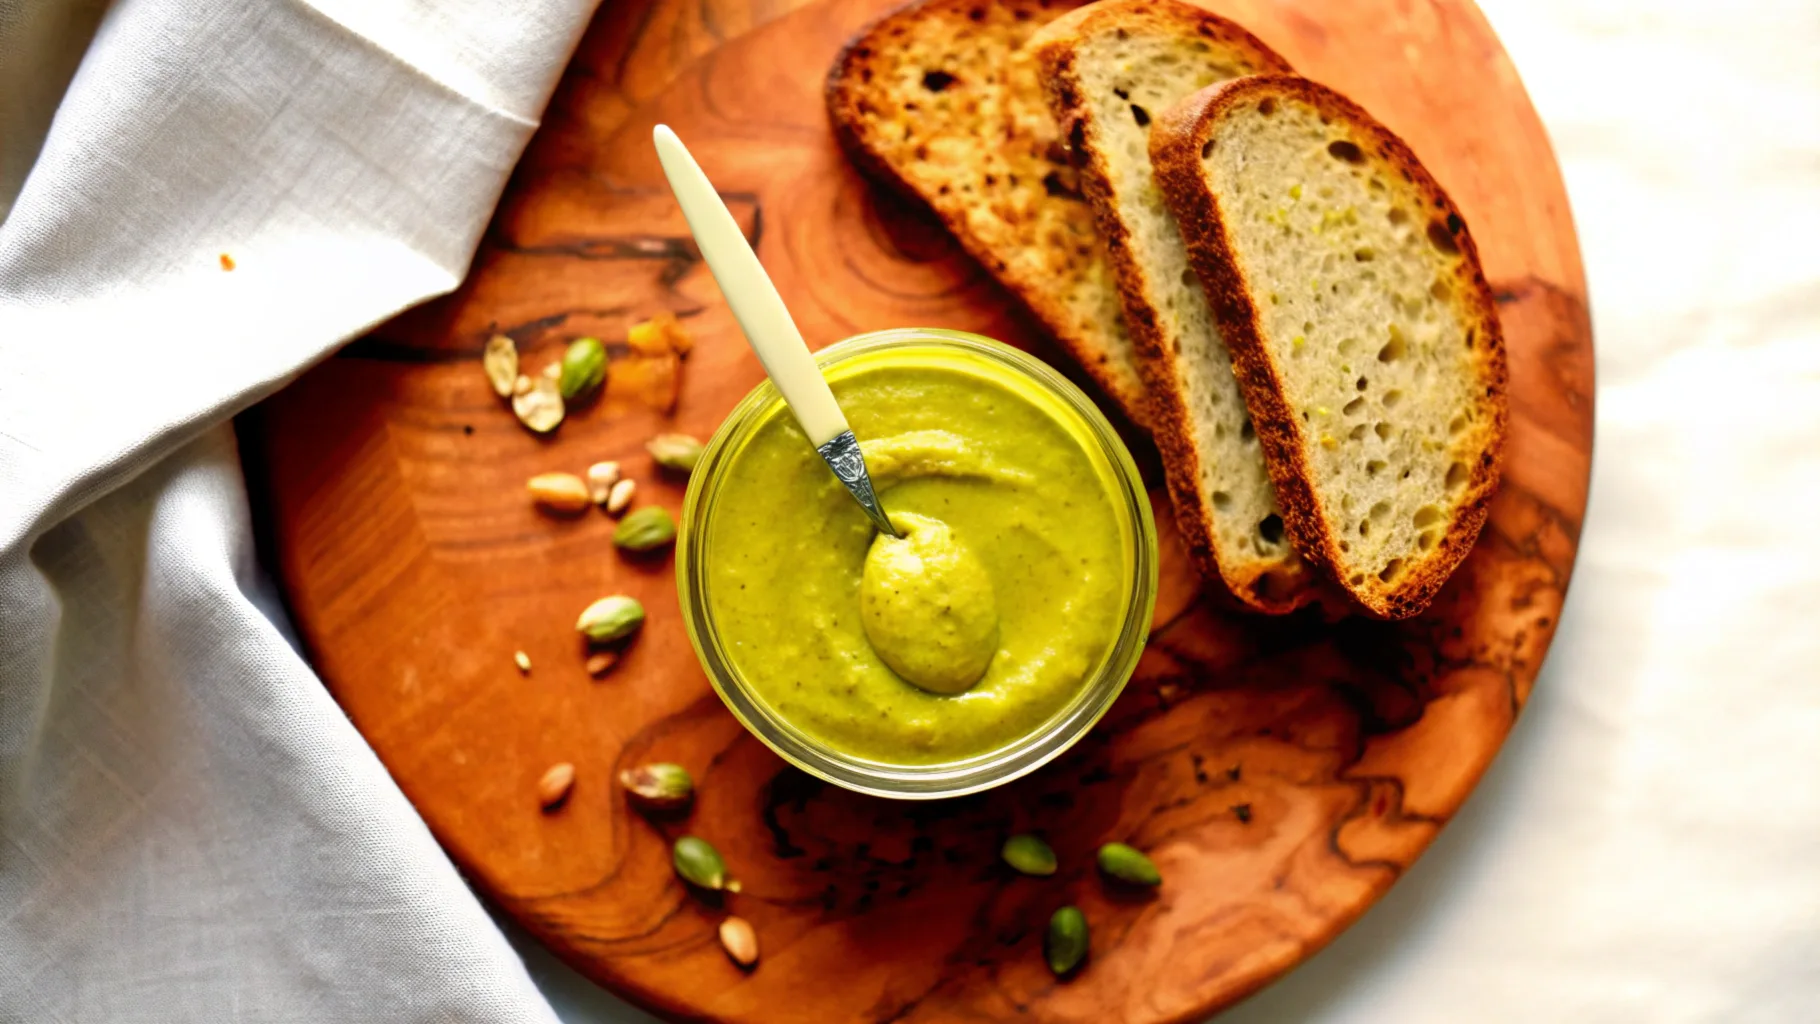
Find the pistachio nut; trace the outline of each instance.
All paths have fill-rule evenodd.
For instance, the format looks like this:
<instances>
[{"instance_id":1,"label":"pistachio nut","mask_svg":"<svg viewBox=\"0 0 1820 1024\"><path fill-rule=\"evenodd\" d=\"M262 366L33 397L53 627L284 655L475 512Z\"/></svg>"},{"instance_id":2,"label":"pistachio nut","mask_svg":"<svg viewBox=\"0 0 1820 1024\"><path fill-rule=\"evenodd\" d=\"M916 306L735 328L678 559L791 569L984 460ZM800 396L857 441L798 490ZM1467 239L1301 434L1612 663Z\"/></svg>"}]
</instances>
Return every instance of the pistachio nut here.
<instances>
[{"instance_id":1,"label":"pistachio nut","mask_svg":"<svg viewBox=\"0 0 1820 1024\"><path fill-rule=\"evenodd\" d=\"M514 412L522 424L537 433L548 433L561 424L565 414L565 406L556 381L541 375L520 390L516 385L513 403Z\"/></svg>"},{"instance_id":2,"label":"pistachio nut","mask_svg":"<svg viewBox=\"0 0 1820 1024\"><path fill-rule=\"evenodd\" d=\"M591 503L587 484L580 478L570 473L543 473L533 477L526 483L532 501L553 511L573 513L589 508Z\"/></svg>"},{"instance_id":3,"label":"pistachio nut","mask_svg":"<svg viewBox=\"0 0 1820 1024\"><path fill-rule=\"evenodd\" d=\"M654 550L674 542L676 535L676 525L669 512L661 506L652 505L641 508L626 515L617 526L612 537L613 543L622 550L641 552Z\"/></svg>"},{"instance_id":4,"label":"pistachio nut","mask_svg":"<svg viewBox=\"0 0 1820 1024\"><path fill-rule=\"evenodd\" d=\"M718 932L722 946L731 958L742 967L751 967L758 960L758 945L755 931L752 925L743 919L735 916L729 916L720 924Z\"/></svg>"},{"instance_id":5,"label":"pistachio nut","mask_svg":"<svg viewBox=\"0 0 1820 1024\"><path fill-rule=\"evenodd\" d=\"M1129 845L1114 842L1103 845L1098 851L1097 862L1101 871L1111 878L1135 885L1155 886L1162 882L1159 871L1148 857Z\"/></svg>"},{"instance_id":6,"label":"pistachio nut","mask_svg":"<svg viewBox=\"0 0 1820 1024\"><path fill-rule=\"evenodd\" d=\"M623 639L638 631L645 619L645 609L637 599L623 595L613 595L596 601L587 607L578 619L576 628L593 642L602 643Z\"/></svg>"},{"instance_id":7,"label":"pistachio nut","mask_svg":"<svg viewBox=\"0 0 1820 1024\"><path fill-rule=\"evenodd\" d=\"M662 811L678 810L691 802L693 791L693 781L687 770L674 763L653 763L622 771L619 776L620 783L634 801L647 809Z\"/></svg>"},{"instance_id":8,"label":"pistachio nut","mask_svg":"<svg viewBox=\"0 0 1820 1024\"><path fill-rule=\"evenodd\" d=\"M574 401L590 395L602 386L607 376L607 353L601 342L594 337L583 337L572 342L562 358L559 380L561 395L567 401Z\"/></svg>"},{"instance_id":9,"label":"pistachio nut","mask_svg":"<svg viewBox=\"0 0 1820 1024\"><path fill-rule=\"evenodd\" d=\"M725 888L728 882L724 861L716 849L706 841L692 836L683 836L676 840L672 852L673 865L677 874L687 882L703 889L718 890Z\"/></svg>"},{"instance_id":10,"label":"pistachio nut","mask_svg":"<svg viewBox=\"0 0 1820 1024\"><path fill-rule=\"evenodd\" d=\"M518 355L515 342L508 336L501 334L489 339L483 351L483 368L490 384L499 397L508 398L512 396L518 375Z\"/></svg>"},{"instance_id":11,"label":"pistachio nut","mask_svg":"<svg viewBox=\"0 0 1820 1024\"><path fill-rule=\"evenodd\" d=\"M1052 876L1057 868L1057 860L1053 851L1042 839L1030 834L1019 834L1006 839L1001 849L1001 858L1013 869L1023 874L1033 876Z\"/></svg>"},{"instance_id":12,"label":"pistachio nut","mask_svg":"<svg viewBox=\"0 0 1820 1024\"><path fill-rule=\"evenodd\" d=\"M592 464L586 469L586 484L590 498L595 504L604 505L608 501L612 489L619 481L621 475L619 465L616 461L605 461Z\"/></svg>"},{"instance_id":13,"label":"pistachio nut","mask_svg":"<svg viewBox=\"0 0 1820 1024\"><path fill-rule=\"evenodd\" d=\"M1059 977L1065 975L1077 967L1086 956L1089 946L1088 928L1084 914L1075 906L1065 906L1056 911L1049 922L1044 941L1044 956L1053 973Z\"/></svg>"},{"instance_id":14,"label":"pistachio nut","mask_svg":"<svg viewBox=\"0 0 1820 1024\"><path fill-rule=\"evenodd\" d=\"M576 773L573 763L561 762L551 766L541 777L537 786L540 805L547 811L559 806L566 800L574 785Z\"/></svg>"},{"instance_id":15,"label":"pistachio nut","mask_svg":"<svg viewBox=\"0 0 1820 1024\"><path fill-rule=\"evenodd\" d=\"M630 476L619 480L610 487L609 495L605 505L606 512L610 515L618 516L628 508L634 496L636 488L636 483Z\"/></svg>"},{"instance_id":16,"label":"pistachio nut","mask_svg":"<svg viewBox=\"0 0 1820 1024\"><path fill-rule=\"evenodd\" d=\"M646 445L647 450L659 466L685 474L691 471L699 460L703 451L702 443L690 435L670 433L654 436Z\"/></svg>"}]
</instances>

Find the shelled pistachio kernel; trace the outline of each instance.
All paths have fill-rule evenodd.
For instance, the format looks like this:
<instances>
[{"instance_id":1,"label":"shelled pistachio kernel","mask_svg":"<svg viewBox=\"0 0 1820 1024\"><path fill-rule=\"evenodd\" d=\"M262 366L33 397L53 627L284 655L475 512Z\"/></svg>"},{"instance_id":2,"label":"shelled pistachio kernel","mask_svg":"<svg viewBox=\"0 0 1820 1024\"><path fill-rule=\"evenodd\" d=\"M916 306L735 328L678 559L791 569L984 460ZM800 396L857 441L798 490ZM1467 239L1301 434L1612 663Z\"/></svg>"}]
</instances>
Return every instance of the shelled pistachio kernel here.
<instances>
[{"instance_id":1,"label":"shelled pistachio kernel","mask_svg":"<svg viewBox=\"0 0 1820 1024\"><path fill-rule=\"evenodd\" d=\"M1100 869L1108 876L1119 881L1137 885L1155 886L1161 883L1160 873L1151 860L1141 852L1128 845L1114 842L1103 845L1098 851L1097 862Z\"/></svg>"},{"instance_id":2,"label":"shelled pistachio kernel","mask_svg":"<svg viewBox=\"0 0 1820 1024\"><path fill-rule=\"evenodd\" d=\"M1050 920L1044 939L1044 956L1051 970L1058 977L1065 975L1077 967L1085 957L1089 947L1089 936L1085 915L1075 906L1065 906L1056 911Z\"/></svg>"},{"instance_id":3,"label":"shelled pistachio kernel","mask_svg":"<svg viewBox=\"0 0 1820 1024\"><path fill-rule=\"evenodd\" d=\"M651 763L622 771L619 776L620 783L634 801L648 809L663 811L678 810L691 802L693 795L693 781L687 770L674 763Z\"/></svg>"},{"instance_id":4,"label":"shelled pistachio kernel","mask_svg":"<svg viewBox=\"0 0 1820 1024\"><path fill-rule=\"evenodd\" d=\"M513 402L514 413L522 424L537 433L548 433L560 425L565 415L565 407L555 380L547 376L540 376L519 390L515 387Z\"/></svg>"},{"instance_id":5,"label":"shelled pistachio kernel","mask_svg":"<svg viewBox=\"0 0 1820 1024\"><path fill-rule=\"evenodd\" d=\"M625 551L640 552L652 551L673 543L676 537L676 524L668 511L661 506L651 505L639 509L625 516L614 531L612 539L615 546Z\"/></svg>"},{"instance_id":6,"label":"shelled pistachio kernel","mask_svg":"<svg viewBox=\"0 0 1820 1024\"><path fill-rule=\"evenodd\" d=\"M1030 834L1019 834L1006 839L1001 849L1001 856L1005 863L1022 874L1039 877L1053 875L1057 868L1057 860L1053 851L1042 839Z\"/></svg>"},{"instance_id":7,"label":"shelled pistachio kernel","mask_svg":"<svg viewBox=\"0 0 1820 1024\"><path fill-rule=\"evenodd\" d=\"M607 374L607 353L601 342L594 337L583 337L572 342L565 352L558 372L560 391L566 401L577 401L590 395L604 384Z\"/></svg>"},{"instance_id":8,"label":"shelled pistachio kernel","mask_svg":"<svg viewBox=\"0 0 1820 1024\"><path fill-rule=\"evenodd\" d=\"M646 447L655 462L663 468L686 474L692 471L702 454L704 447L696 438L685 434L670 433L657 435L647 442Z\"/></svg>"},{"instance_id":9,"label":"shelled pistachio kernel","mask_svg":"<svg viewBox=\"0 0 1820 1024\"><path fill-rule=\"evenodd\" d=\"M593 642L604 643L625 638L638 631L645 619L645 610L637 599L624 595L613 595L593 602L579 616L576 628Z\"/></svg>"},{"instance_id":10,"label":"shelled pistachio kernel","mask_svg":"<svg viewBox=\"0 0 1820 1024\"><path fill-rule=\"evenodd\" d=\"M672 850L673 867L678 875L691 884L703 889L720 890L727 887L728 881L724 862L718 851L706 841L693 836L685 836L676 840Z\"/></svg>"}]
</instances>

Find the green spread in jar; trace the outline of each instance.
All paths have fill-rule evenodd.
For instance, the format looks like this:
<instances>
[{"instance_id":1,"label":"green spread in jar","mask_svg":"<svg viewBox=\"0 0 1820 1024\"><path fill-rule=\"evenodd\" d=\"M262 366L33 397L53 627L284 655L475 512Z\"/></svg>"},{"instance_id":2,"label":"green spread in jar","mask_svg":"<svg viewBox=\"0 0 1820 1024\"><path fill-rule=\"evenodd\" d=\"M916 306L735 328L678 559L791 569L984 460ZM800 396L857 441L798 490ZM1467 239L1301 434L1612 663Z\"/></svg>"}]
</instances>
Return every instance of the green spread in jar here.
<instances>
[{"instance_id":1,"label":"green spread in jar","mask_svg":"<svg viewBox=\"0 0 1820 1024\"><path fill-rule=\"evenodd\" d=\"M989 753L1034 731L1072 701L1116 645L1132 589L1135 530L1118 503L1115 467L1039 386L952 356L940 360L883 354L831 379L900 539L875 534L864 513L829 472L789 412L777 403L726 462L705 526L706 598L721 648L757 698L810 737L851 756L893 764L933 764Z\"/></svg>"}]
</instances>

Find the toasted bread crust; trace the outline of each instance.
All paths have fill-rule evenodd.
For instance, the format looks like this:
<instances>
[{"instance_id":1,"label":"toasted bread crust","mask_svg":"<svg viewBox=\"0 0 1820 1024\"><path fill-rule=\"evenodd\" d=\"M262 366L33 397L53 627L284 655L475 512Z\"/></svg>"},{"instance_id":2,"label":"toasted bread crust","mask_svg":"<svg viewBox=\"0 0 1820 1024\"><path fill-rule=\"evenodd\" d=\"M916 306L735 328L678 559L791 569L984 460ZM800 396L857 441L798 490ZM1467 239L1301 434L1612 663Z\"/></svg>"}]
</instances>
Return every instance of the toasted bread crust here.
<instances>
[{"instance_id":1,"label":"toasted bread crust","mask_svg":"<svg viewBox=\"0 0 1820 1024\"><path fill-rule=\"evenodd\" d=\"M1045 26L1029 44L1041 63L1064 137L1069 138L1101 236L1105 240L1150 401L1151 433L1159 449L1178 528L1204 581L1220 581L1239 602L1255 610L1278 615L1292 611L1316 598L1312 571L1281 592L1267 585L1273 570L1253 563L1244 566L1224 563L1218 558L1213 511L1200 485L1200 456L1194 442L1194 425L1175 374L1174 357L1141 290L1133 283L1144 275L1127 229L1116 213L1110 171L1101 155L1082 144L1086 124L1090 121L1089 104L1075 64L1074 45L1097 32L1133 26L1142 21L1164 24L1185 35L1197 36L1244 53L1258 68L1290 72L1288 62L1241 26L1183 3L1140 0L1105 0L1066 14Z\"/></svg>"},{"instance_id":2,"label":"toasted bread crust","mask_svg":"<svg viewBox=\"0 0 1820 1024\"><path fill-rule=\"evenodd\" d=\"M837 142L860 171L932 213L975 261L991 273L1045 326L1060 345L1136 425L1147 428L1149 420L1148 397L1136 369L1118 359L1099 340L1076 328L1068 311L1044 281L1033 281L1007 271L1006 259L969 228L960 212L946 210L907 179L874 136L874 122L865 115L868 98L874 89L872 73L901 36L920 22L938 18L977 20L972 13L985 9L977 0L914 0L877 18L848 41L831 66L824 88L824 98ZM1016 21L1036 27L1086 0L995 0L993 14L1008 10Z\"/></svg>"},{"instance_id":3,"label":"toasted bread crust","mask_svg":"<svg viewBox=\"0 0 1820 1024\"><path fill-rule=\"evenodd\" d=\"M1290 74L1239 79L1209 87L1161 115L1151 133L1152 161L1160 184L1178 214L1194 268L1206 287L1235 362L1247 406L1262 445L1290 537L1307 558L1326 568L1355 601L1376 615L1393 619L1413 616L1426 607L1476 540L1499 480L1503 447L1508 425L1506 352L1492 294L1484 276L1475 243L1454 203L1401 139L1340 93ZM1202 152L1223 114L1248 103L1288 96L1349 122L1372 141L1371 152L1402 175L1433 218L1445 225L1463 256L1455 273L1472 325L1484 341L1474 347L1482 381L1480 448L1445 535L1390 588L1369 576L1365 585L1351 586L1338 573L1337 529L1320 511L1301 421L1284 398L1285 381L1264 344L1260 316L1220 211L1202 175ZM1160 416L1159 438L1168 431L1168 420Z\"/></svg>"},{"instance_id":4,"label":"toasted bread crust","mask_svg":"<svg viewBox=\"0 0 1820 1024\"><path fill-rule=\"evenodd\" d=\"M866 24L841 47L823 83L824 101L838 145L859 170L902 197L926 209L951 228L938 210L891 164L869 146L862 109L865 100L866 72L871 66L896 25L929 15L933 10L955 6L955 0L911 0ZM1012 0L1019 7L1036 7L1036 0ZM979 258L969 247L969 255Z\"/></svg>"}]
</instances>

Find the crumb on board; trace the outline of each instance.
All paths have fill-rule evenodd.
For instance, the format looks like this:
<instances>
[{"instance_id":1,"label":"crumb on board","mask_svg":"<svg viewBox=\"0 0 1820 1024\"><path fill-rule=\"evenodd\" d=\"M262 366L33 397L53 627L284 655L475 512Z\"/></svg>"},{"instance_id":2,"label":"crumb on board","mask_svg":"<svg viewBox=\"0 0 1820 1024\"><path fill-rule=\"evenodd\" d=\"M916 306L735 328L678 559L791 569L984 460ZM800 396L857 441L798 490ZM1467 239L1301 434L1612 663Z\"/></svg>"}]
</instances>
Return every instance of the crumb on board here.
<instances>
[{"instance_id":1,"label":"crumb on board","mask_svg":"<svg viewBox=\"0 0 1820 1024\"><path fill-rule=\"evenodd\" d=\"M235 259L229 254L224 252L219 255L219 263L223 271L233 271L237 265Z\"/></svg>"}]
</instances>

